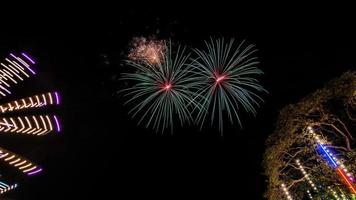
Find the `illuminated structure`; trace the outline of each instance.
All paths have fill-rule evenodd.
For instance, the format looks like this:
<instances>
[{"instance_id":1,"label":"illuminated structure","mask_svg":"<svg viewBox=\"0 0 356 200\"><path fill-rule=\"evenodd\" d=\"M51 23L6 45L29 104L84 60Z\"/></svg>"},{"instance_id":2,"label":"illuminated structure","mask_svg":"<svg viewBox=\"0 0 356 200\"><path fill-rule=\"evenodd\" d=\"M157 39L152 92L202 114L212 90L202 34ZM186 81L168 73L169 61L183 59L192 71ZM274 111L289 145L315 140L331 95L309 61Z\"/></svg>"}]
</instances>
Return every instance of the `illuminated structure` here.
<instances>
[{"instance_id":1,"label":"illuminated structure","mask_svg":"<svg viewBox=\"0 0 356 200\"><path fill-rule=\"evenodd\" d=\"M0 182L0 195L10 191L16 188L17 188L17 184L9 185L1 181Z\"/></svg>"},{"instance_id":2,"label":"illuminated structure","mask_svg":"<svg viewBox=\"0 0 356 200\"><path fill-rule=\"evenodd\" d=\"M341 161L339 161L333 153L325 146L325 142L321 140L317 134L315 134L313 129L309 125L308 130L311 135L312 133L312 135L315 140L317 144L317 149L320 155L328 162L329 166L336 170L336 171L353 193L356 194L356 189L354 185L354 183L355 179L351 173L350 174L344 165L343 165Z\"/></svg>"},{"instance_id":3,"label":"illuminated structure","mask_svg":"<svg viewBox=\"0 0 356 200\"><path fill-rule=\"evenodd\" d=\"M0 134L20 134L26 136L43 136L52 133L57 133L61 131L59 119L56 115L41 114L37 115L25 115L20 112L26 111L26 113L32 109L44 109L45 107L56 106L60 104L60 97L58 92L48 92L5 103L0 103ZM33 67L36 63L27 53L22 53L18 56L12 53L6 58L4 62L0 62L0 98L12 94L11 90L13 86L27 79L36 74L36 73ZM16 169L29 176L36 175L43 171L43 168L29 160L25 158L0 147L0 161ZM0 195L17 187L18 184L10 185L0 182ZM18 113L18 116L14 115Z\"/></svg>"}]
</instances>

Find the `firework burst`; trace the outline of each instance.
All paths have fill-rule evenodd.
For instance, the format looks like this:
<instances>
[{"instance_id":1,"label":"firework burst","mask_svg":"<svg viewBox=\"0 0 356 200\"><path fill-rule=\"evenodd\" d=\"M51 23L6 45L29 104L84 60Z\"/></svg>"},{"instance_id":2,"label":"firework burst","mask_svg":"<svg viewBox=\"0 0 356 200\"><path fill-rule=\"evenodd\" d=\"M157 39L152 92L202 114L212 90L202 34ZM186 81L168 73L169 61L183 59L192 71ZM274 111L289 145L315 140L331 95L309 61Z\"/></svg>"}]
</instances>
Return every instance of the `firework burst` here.
<instances>
[{"instance_id":1,"label":"firework burst","mask_svg":"<svg viewBox=\"0 0 356 200\"><path fill-rule=\"evenodd\" d=\"M135 69L135 72L123 74L123 80L127 80L134 83L133 87L123 90L125 96L129 97L128 103L134 102L135 103L133 107L130 111L133 117L137 116L139 112L141 116L139 124L145 121L147 127L152 127L157 131L161 130L162 131L170 127L173 132L174 117L177 116L181 124L192 120L189 107L192 105L192 97L193 93L188 88L192 86L193 78L190 72L190 65L186 64L189 59L190 55L185 53L185 48L178 47L176 52L172 52L172 44L169 41L169 44L159 48L162 55L162 60L159 62L150 62L150 59L146 59L146 54L140 55L135 55L139 58L144 58L147 62L141 62L136 59L128 60L127 64ZM160 50L165 49L165 51Z\"/></svg>"},{"instance_id":2,"label":"firework burst","mask_svg":"<svg viewBox=\"0 0 356 200\"><path fill-rule=\"evenodd\" d=\"M230 123L237 121L240 126L242 126L239 114L240 107L250 113L256 114L256 108L262 100L255 92L260 92L265 91L255 78L254 76L264 74L261 70L257 68L258 61L255 55L256 50L253 45L245 45L245 42L235 43L232 38L228 43L222 39L214 40L212 39L206 43L206 50L202 50L194 49L197 57L193 62L193 66L198 88L195 95L195 100L200 103L196 104L203 107L197 109L196 122L202 127L209 113L212 124L217 113L220 133L223 133L223 121L224 115L228 116Z\"/></svg>"},{"instance_id":3,"label":"firework burst","mask_svg":"<svg viewBox=\"0 0 356 200\"><path fill-rule=\"evenodd\" d=\"M128 56L130 60L132 60L138 62L147 62L151 65L159 65L164 61L164 57L166 50L166 46L164 41L162 40L149 40L143 37L136 37L138 38L134 38L131 45L132 47Z\"/></svg>"}]
</instances>

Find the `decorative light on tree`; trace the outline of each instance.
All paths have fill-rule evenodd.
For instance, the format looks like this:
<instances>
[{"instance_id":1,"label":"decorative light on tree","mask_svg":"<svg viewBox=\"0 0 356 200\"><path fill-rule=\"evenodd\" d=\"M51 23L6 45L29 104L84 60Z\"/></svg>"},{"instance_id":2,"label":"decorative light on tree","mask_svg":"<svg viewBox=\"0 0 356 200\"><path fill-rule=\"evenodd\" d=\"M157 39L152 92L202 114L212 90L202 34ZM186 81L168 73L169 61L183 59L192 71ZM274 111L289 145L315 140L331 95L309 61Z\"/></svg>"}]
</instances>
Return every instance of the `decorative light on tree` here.
<instances>
[{"instance_id":1,"label":"decorative light on tree","mask_svg":"<svg viewBox=\"0 0 356 200\"><path fill-rule=\"evenodd\" d=\"M312 127L308 125L308 128L307 128L309 132L314 138L317 143L317 149L320 154L321 155L327 160L330 166L331 167L336 170L339 175L354 194L356 194L356 189L354 185L353 184L354 180L355 180L351 173L350 174L344 165L343 165L341 161L339 161L333 153L326 147L324 143L314 131Z\"/></svg>"},{"instance_id":2,"label":"decorative light on tree","mask_svg":"<svg viewBox=\"0 0 356 200\"><path fill-rule=\"evenodd\" d=\"M348 199L342 191L341 192L341 196L342 200L348 200Z\"/></svg>"},{"instance_id":3,"label":"decorative light on tree","mask_svg":"<svg viewBox=\"0 0 356 200\"><path fill-rule=\"evenodd\" d=\"M354 124L356 104L354 104L356 83L356 71L352 71L345 73L340 77L328 83L325 87L310 94L296 103L284 107L280 112L274 133L269 136L266 143L267 148L264 158L265 173L268 178L268 189L264 196L270 200L282 199L281 197L282 193L279 187L281 182L286 182L291 195L296 199L309 199L307 192L308 188L313 199L335 199L330 191L327 187L330 186L338 193L339 198L343 198L341 194L343 193L347 199L352 199L353 190L351 189L353 177L350 172L355 172L355 139L354 134L356 130ZM308 163L308 167L303 165L305 171L309 173L310 177L317 186L318 192L314 192L308 185L306 177L300 175L300 170L295 162L296 158L300 158L301 164ZM332 139L332 143L327 141Z\"/></svg>"},{"instance_id":4,"label":"decorative light on tree","mask_svg":"<svg viewBox=\"0 0 356 200\"><path fill-rule=\"evenodd\" d=\"M298 166L298 167L304 176L315 192L318 192L318 190L316 186L312 180L311 179L309 174L307 174L307 173L302 165L299 160L298 158L296 161L296 162Z\"/></svg>"},{"instance_id":5,"label":"decorative light on tree","mask_svg":"<svg viewBox=\"0 0 356 200\"><path fill-rule=\"evenodd\" d=\"M290 194L285 184L283 184L285 183L281 184L282 189L285 195L288 200L293 200L293 199Z\"/></svg>"},{"instance_id":6,"label":"decorative light on tree","mask_svg":"<svg viewBox=\"0 0 356 200\"><path fill-rule=\"evenodd\" d=\"M0 117L0 133L17 134L22 134L28 136L42 136L51 133L59 132L61 131L59 119L56 115L41 115L19 116L14 116L13 114L9 117ZM5 62L0 62L0 96L6 97L11 94L11 88L15 85L37 74L33 68L36 63L28 54L22 52L20 56L11 53L9 57L5 59ZM58 92L48 92L24 98L6 103L0 104L0 114L5 115L12 113L20 112L32 109L43 109L49 106L56 106L60 104L60 97ZM29 176L35 175L43 171L43 168L29 160L25 158L0 147L0 161L1 161ZM9 186L4 183L0 182L0 192L1 194L14 188L17 187L17 184Z\"/></svg>"},{"instance_id":7,"label":"decorative light on tree","mask_svg":"<svg viewBox=\"0 0 356 200\"><path fill-rule=\"evenodd\" d=\"M307 191L308 197L312 200L313 198L313 197L310 191L308 189Z\"/></svg>"},{"instance_id":8,"label":"decorative light on tree","mask_svg":"<svg viewBox=\"0 0 356 200\"><path fill-rule=\"evenodd\" d=\"M329 189L331 193L336 200L341 200L339 196L335 190L333 190L330 186Z\"/></svg>"}]
</instances>

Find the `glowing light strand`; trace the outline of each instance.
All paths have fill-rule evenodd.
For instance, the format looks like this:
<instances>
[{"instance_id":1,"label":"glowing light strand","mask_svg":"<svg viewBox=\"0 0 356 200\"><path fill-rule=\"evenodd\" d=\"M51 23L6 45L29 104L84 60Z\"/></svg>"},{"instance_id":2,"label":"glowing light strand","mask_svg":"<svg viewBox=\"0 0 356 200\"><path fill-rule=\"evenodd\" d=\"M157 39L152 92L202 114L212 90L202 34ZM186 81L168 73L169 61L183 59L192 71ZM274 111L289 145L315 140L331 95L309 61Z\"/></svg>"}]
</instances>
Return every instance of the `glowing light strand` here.
<instances>
[{"instance_id":1,"label":"glowing light strand","mask_svg":"<svg viewBox=\"0 0 356 200\"><path fill-rule=\"evenodd\" d=\"M29 97L24 98L7 103L0 105L0 111L2 114L14 111L22 110L32 108L39 108L44 106L53 105L58 105L59 103L59 96L58 92L47 92L49 93L45 93L36 95ZM53 99L57 99L54 103Z\"/></svg>"},{"instance_id":2,"label":"glowing light strand","mask_svg":"<svg viewBox=\"0 0 356 200\"><path fill-rule=\"evenodd\" d=\"M18 185L16 184L9 185L1 181L0 182L0 195L8 192L16 188L17 188Z\"/></svg>"},{"instance_id":3,"label":"glowing light strand","mask_svg":"<svg viewBox=\"0 0 356 200\"><path fill-rule=\"evenodd\" d=\"M348 171L346 168L333 154L325 145L324 147L324 143L314 131L312 127L308 126L307 128L309 133L313 136L317 143L317 145L318 149L323 156L327 159L329 164L331 164L331 167L336 170L339 175L354 194L356 194L356 189L353 183L354 182L354 178L351 173L348 173Z\"/></svg>"},{"instance_id":4,"label":"glowing light strand","mask_svg":"<svg viewBox=\"0 0 356 200\"><path fill-rule=\"evenodd\" d=\"M31 64L35 64L35 63L27 54L23 53L22 52L22 57L19 57L13 54L10 54L10 57L5 59L5 62L0 62L0 95L2 96L6 96L12 92L9 90L13 84L17 84L20 81L24 81L25 78L30 78L29 71L32 75L36 74L30 65ZM24 60L25 58L27 62Z\"/></svg>"},{"instance_id":5,"label":"glowing light strand","mask_svg":"<svg viewBox=\"0 0 356 200\"><path fill-rule=\"evenodd\" d=\"M60 132L60 126L59 119L55 116L44 115L40 115L38 116L28 116L20 117L12 118L14 117L6 118L0 118L0 132L7 133L20 133L35 136L40 136L45 135L51 132ZM55 124L56 129L53 129L53 128Z\"/></svg>"},{"instance_id":6,"label":"glowing light strand","mask_svg":"<svg viewBox=\"0 0 356 200\"><path fill-rule=\"evenodd\" d=\"M10 117L0 118L0 132L5 133L19 133L34 136L40 136L52 132L57 132L61 131L59 118L57 116L49 115L40 115L36 116ZM11 94L11 87L14 85L26 80L37 73L33 69L33 65L37 63L32 57L25 53L21 53L19 56L10 52L10 56L0 63L0 96L6 96ZM58 92L48 92L17 100L0 105L0 114L4 114L21 110L40 108L51 105L60 105L60 96ZM7 150L0 147L0 160L29 176L35 175L43 171L41 167L30 161ZM0 182L0 194L4 193L10 189L17 187L17 185L8 186L4 183Z\"/></svg>"},{"instance_id":7,"label":"glowing light strand","mask_svg":"<svg viewBox=\"0 0 356 200\"><path fill-rule=\"evenodd\" d=\"M293 200L293 199L290 194L285 184L283 184L285 183L281 184L282 189L285 195L288 200Z\"/></svg>"},{"instance_id":8,"label":"glowing light strand","mask_svg":"<svg viewBox=\"0 0 356 200\"><path fill-rule=\"evenodd\" d=\"M32 162L11 152L6 150L2 148L0 148L0 159L9 165L10 165L16 168L23 173L27 174L28 175L32 175L38 173L42 171L42 168L38 166Z\"/></svg>"},{"instance_id":9,"label":"glowing light strand","mask_svg":"<svg viewBox=\"0 0 356 200\"><path fill-rule=\"evenodd\" d=\"M308 189L307 192L309 199L311 199L312 200L313 198L311 193Z\"/></svg>"},{"instance_id":10,"label":"glowing light strand","mask_svg":"<svg viewBox=\"0 0 356 200\"><path fill-rule=\"evenodd\" d=\"M335 190L334 190L330 187L328 187L331 193L336 200L341 200L341 199Z\"/></svg>"},{"instance_id":11,"label":"glowing light strand","mask_svg":"<svg viewBox=\"0 0 356 200\"><path fill-rule=\"evenodd\" d=\"M311 181L310 175L306 172L304 168L298 159L297 158L296 162L300 170L304 176L307 180L309 184L310 184L314 191L318 192L318 190L316 186L312 180Z\"/></svg>"}]
</instances>

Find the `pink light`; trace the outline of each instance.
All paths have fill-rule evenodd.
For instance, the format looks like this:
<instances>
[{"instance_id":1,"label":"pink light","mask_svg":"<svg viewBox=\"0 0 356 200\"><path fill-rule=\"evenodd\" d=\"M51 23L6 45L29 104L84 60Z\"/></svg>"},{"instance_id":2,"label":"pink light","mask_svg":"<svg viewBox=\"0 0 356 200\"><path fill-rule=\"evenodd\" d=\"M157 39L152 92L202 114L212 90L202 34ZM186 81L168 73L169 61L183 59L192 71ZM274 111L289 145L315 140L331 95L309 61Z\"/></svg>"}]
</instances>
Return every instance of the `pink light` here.
<instances>
[{"instance_id":1,"label":"pink light","mask_svg":"<svg viewBox=\"0 0 356 200\"><path fill-rule=\"evenodd\" d=\"M172 88L172 84L170 83L164 83L166 84L162 85L162 89L166 91L168 91Z\"/></svg>"},{"instance_id":2,"label":"pink light","mask_svg":"<svg viewBox=\"0 0 356 200\"><path fill-rule=\"evenodd\" d=\"M57 128L57 132L60 132L61 131L58 118L56 118L58 117L54 115L54 117L56 124Z\"/></svg>"},{"instance_id":3,"label":"pink light","mask_svg":"<svg viewBox=\"0 0 356 200\"><path fill-rule=\"evenodd\" d=\"M30 176L33 175L34 175L42 171L44 169L41 168L37 170L26 174Z\"/></svg>"},{"instance_id":4,"label":"pink light","mask_svg":"<svg viewBox=\"0 0 356 200\"><path fill-rule=\"evenodd\" d=\"M172 85L170 84L166 84L165 87L166 91L167 90L171 89Z\"/></svg>"},{"instance_id":5,"label":"pink light","mask_svg":"<svg viewBox=\"0 0 356 200\"><path fill-rule=\"evenodd\" d=\"M23 53L21 54L26 58L33 64L35 64L35 61L28 56L27 54Z\"/></svg>"},{"instance_id":6,"label":"pink light","mask_svg":"<svg viewBox=\"0 0 356 200\"><path fill-rule=\"evenodd\" d=\"M225 79L227 77L223 75L224 76L218 76L216 79L217 84L218 83Z\"/></svg>"},{"instance_id":7,"label":"pink light","mask_svg":"<svg viewBox=\"0 0 356 200\"><path fill-rule=\"evenodd\" d=\"M15 57L14 54L10 53L10 57L11 56L16 59L17 59L16 55Z\"/></svg>"},{"instance_id":8,"label":"pink light","mask_svg":"<svg viewBox=\"0 0 356 200\"><path fill-rule=\"evenodd\" d=\"M224 80L227 79L227 75L225 74L221 74L217 72L214 72L215 83L218 84Z\"/></svg>"},{"instance_id":9,"label":"pink light","mask_svg":"<svg viewBox=\"0 0 356 200\"><path fill-rule=\"evenodd\" d=\"M59 105L60 101L59 102L59 97L58 92L55 92L56 102L57 105Z\"/></svg>"},{"instance_id":10,"label":"pink light","mask_svg":"<svg viewBox=\"0 0 356 200\"><path fill-rule=\"evenodd\" d=\"M4 90L9 94L11 94L11 92L4 87L0 85L0 88Z\"/></svg>"}]
</instances>

